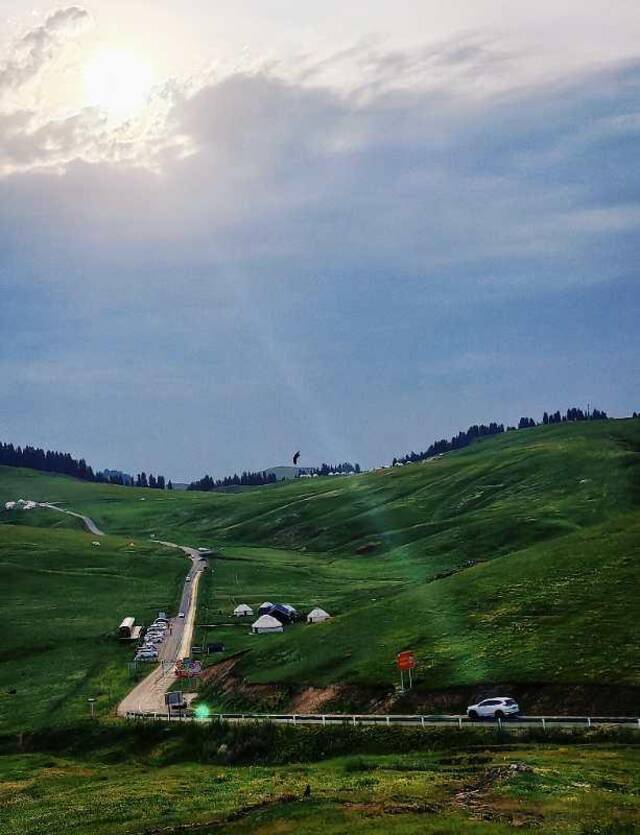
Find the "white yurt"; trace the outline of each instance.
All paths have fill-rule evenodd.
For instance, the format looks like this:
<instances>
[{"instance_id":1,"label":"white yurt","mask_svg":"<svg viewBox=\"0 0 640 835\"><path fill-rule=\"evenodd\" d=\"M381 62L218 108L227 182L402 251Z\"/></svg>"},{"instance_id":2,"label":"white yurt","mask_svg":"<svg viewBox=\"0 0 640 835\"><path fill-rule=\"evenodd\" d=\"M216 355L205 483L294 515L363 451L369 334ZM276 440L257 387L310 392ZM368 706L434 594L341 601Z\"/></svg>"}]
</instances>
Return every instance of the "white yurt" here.
<instances>
[{"instance_id":1,"label":"white yurt","mask_svg":"<svg viewBox=\"0 0 640 835\"><path fill-rule=\"evenodd\" d=\"M269 615L261 615L252 625L251 629L254 634L263 634L268 633L283 632L283 625L275 618Z\"/></svg>"},{"instance_id":2,"label":"white yurt","mask_svg":"<svg viewBox=\"0 0 640 835\"><path fill-rule=\"evenodd\" d=\"M234 610L233 614L237 617L242 617L253 616L254 613L252 608L246 604L243 603L238 605Z\"/></svg>"},{"instance_id":3,"label":"white yurt","mask_svg":"<svg viewBox=\"0 0 640 835\"><path fill-rule=\"evenodd\" d=\"M319 623L327 620L331 617L330 614L321 608L314 608L307 616L307 623Z\"/></svg>"}]
</instances>

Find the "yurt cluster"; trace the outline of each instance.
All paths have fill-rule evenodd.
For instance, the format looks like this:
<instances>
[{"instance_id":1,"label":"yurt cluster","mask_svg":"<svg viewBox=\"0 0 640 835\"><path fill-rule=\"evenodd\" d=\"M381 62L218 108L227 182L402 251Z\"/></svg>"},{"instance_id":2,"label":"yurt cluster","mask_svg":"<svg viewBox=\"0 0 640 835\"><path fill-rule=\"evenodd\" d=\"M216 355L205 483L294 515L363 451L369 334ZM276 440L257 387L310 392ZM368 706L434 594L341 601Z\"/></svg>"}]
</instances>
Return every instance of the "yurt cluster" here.
<instances>
[{"instance_id":1,"label":"yurt cluster","mask_svg":"<svg viewBox=\"0 0 640 835\"><path fill-rule=\"evenodd\" d=\"M259 606L257 620L251 624L251 631L255 634L265 634L283 632L285 626L304 619L302 615L291 605L284 603L274 603L267 601ZM330 614L321 608L315 608L306 615L306 623L313 624L324 622L330 618ZM235 608L233 613L236 618L247 618L255 616L254 609L243 602Z\"/></svg>"}]
</instances>

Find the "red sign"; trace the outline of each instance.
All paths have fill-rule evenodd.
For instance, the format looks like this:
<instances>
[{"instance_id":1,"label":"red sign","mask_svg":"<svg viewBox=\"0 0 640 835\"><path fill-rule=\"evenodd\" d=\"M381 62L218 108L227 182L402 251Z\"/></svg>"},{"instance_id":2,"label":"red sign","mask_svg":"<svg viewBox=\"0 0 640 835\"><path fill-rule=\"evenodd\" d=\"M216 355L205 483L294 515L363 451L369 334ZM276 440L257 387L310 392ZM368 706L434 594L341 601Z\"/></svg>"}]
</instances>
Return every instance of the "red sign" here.
<instances>
[{"instance_id":1,"label":"red sign","mask_svg":"<svg viewBox=\"0 0 640 835\"><path fill-rule=\"evenodd\" d=\"M186 658L188 659L182 659L177 661L175 667L175 673L178 678L190 678L198 676L202 673L202 667L201 662Z\"/></svg>"},{"instance_id":2,"label":"red sign","mask_svg":"<svg viewBox=\"0 0 640 835\"><path fill-rule=\"evenodd\" d=\"M396 664L399 670L409 670L415 668L416 664L415 654L411 651L405 651L398 654L396 658Z\"/></svg>"}]
</instances>

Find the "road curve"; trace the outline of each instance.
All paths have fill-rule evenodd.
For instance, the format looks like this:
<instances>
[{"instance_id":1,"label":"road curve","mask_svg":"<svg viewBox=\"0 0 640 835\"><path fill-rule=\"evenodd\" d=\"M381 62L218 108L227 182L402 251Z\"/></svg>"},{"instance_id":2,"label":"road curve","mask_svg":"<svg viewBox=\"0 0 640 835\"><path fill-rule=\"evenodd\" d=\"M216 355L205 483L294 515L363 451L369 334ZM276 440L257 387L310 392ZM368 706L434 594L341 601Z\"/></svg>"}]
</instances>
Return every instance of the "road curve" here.
<instances>
[{"instance_id":1,"label":"road curve","mask_svg":"<svg viewBox=\"0 0 640 835\"><path fill-rule=\"evenodd\" d=\"M174 670L177 659L189 657L194 633L197 603L197 596L200 577L207 563L202 561L202 555L197 549L161 540L151 540L158 544L182 550L190 560L192 564L186 576L180 602L179 612L184 614L183 618L175 617L170 620L170 632L163 644L160 654L160 663L152 672L136 685L118 706L117 713L121 716L134 712L139 713L156 713L166 710L164 697L177 679ZM105 536L90 517L79 513L61 508L52 503L40 502L37 506L61 512L81 519L89 532L96 536Z\"/></svg>"},{"instance_id":2,"label":"road curve","mask_svg":"<svg viewBox=\"0 0 640 835\"><path fill-rule=\"evenodd\" d=\"M37 506L57 511L81 519L89 532L96 536L105 536L104 532L99 529L95 523L90 517L71 511L63 509L52 503L40 502Z\"/></svg>"}]
</instances>

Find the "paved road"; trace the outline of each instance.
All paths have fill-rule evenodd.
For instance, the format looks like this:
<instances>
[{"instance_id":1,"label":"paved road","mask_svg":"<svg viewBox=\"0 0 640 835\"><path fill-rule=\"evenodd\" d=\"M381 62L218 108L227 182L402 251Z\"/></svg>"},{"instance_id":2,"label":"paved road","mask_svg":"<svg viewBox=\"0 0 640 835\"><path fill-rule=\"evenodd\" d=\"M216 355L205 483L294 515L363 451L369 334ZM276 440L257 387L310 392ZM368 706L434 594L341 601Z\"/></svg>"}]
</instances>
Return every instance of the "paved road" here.
<instances>
[{"instance_id":1,"label":"paved road","mask_svg":"<svg viewBox=\"0 0 640 835\"><path fill-rule=\"evenodd\" d=\"M59 507L51 503L38 503L39 507L47 508L76 517L81 519L88 531L96 536L104 536L104 532L99 529L90 517L71 511Z\"/></svg>"},{"instance_id":2,"label":"paved road","mask_svg":"<svg viewBox=\"0 0 640 835\"><path fill-rule=\"evenodd\" d=\"M170 632L162 646L159 659L161 663L129 693L117 708L118 715L123 716L130 712L157 713L166 711L164 697L177 679L174 670L177 659L189 657L195 624L198 585L206 563L201 562L201 555L196 549L165 541L155 540L160 544L182 550L192 560L192 565L186 577L180 602L179 613L184 613L184 618L175 617L170 620Z\"/></svg>"}]
</instances>

